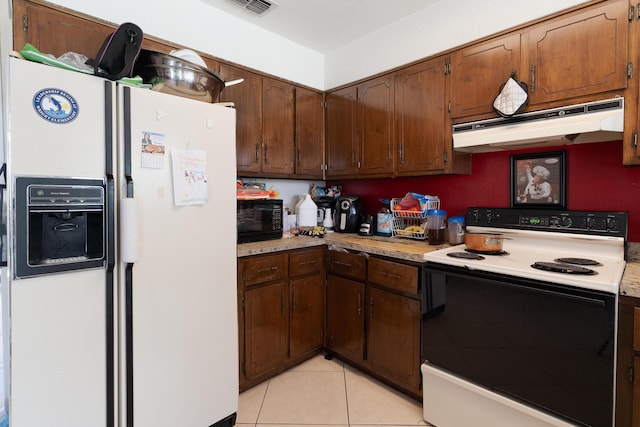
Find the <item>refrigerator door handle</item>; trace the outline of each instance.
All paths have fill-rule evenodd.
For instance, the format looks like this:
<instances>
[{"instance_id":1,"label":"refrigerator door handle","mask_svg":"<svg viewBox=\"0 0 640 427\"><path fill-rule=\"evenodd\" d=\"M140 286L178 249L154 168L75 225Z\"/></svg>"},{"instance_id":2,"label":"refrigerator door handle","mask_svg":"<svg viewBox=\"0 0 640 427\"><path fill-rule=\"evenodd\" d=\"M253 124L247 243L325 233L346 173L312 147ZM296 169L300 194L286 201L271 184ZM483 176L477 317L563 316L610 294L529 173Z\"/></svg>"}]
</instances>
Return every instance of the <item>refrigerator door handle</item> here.
<instances>
[{"instance_id":1,"label":"refrigerator door handle","mask_svg":"<svg viewBox=\"0 0 640 427\"><path fill-rule=\"evenodd\" d=\"M136 198L125 198L120 201L120 218L121 224L120 231L121 255L122 262L127 263L134 263L137 261L138 253L138 236L137 211L138 211Z\"/></svg>"}]
</instances>

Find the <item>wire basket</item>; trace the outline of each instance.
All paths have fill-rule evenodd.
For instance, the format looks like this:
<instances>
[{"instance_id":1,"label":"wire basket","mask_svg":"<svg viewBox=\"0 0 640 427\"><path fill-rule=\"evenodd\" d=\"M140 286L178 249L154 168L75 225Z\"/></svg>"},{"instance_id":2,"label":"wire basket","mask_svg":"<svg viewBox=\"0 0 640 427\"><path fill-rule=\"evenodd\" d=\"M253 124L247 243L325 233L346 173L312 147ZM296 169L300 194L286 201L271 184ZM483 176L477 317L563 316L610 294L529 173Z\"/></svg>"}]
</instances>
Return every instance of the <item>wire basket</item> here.
<instances>
[{"instance_id":1,"label":"wire basket","mask_svg":"<svg viewBox=\"0 0 640 427\"><path fill-rule=\"evenodd\" d=\"M403 198L393 198L391 201L391 210L394 217L407 218L415 218L422 219L426 218L427 214L427 210L438 209L440 208L440 199L436 196L426 196L426 200L424 199L420 200L420 210L405 210L397 209L402 199Z\"/></svg>"},{"instance_id":2,"label":"wire basket","mask_svg":"<svg viewBox=\"0 0 640 427\"><path fill-rule=\"evenodd\" d=\"M428 235L426 230L427 222L425 218L393 217L391 223L392 237L400 237L421 240L426 240Z\"/></svg>"}]
</instances>

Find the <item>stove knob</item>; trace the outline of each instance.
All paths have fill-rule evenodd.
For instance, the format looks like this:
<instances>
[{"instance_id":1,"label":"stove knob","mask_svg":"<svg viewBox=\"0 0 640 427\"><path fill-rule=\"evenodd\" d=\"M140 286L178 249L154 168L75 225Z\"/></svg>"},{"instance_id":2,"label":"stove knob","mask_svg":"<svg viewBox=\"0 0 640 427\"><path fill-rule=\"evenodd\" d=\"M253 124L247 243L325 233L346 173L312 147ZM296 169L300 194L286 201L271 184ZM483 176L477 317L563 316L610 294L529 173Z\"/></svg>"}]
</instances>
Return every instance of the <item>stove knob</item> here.
<instances>
[{"instance_id":1,"label":"stove knob","mask_svg":"<svg viewBox=\"0 0 640 427\"><path fill-rule=\"evenodd\" d=\"M572 223L573 223L571 218L569 217L563 217L561 221L561 225L564 227L568 228L571 227Z\"/></svg>"},{"instance_id":2,"label":"stove knob","mask_svg":"<svg viewBox=\"0 0 640 427\"><path fill-rule=\"evenodd\" d=\"M607 230L617 230L618 226L617 222L615 218L607 218L607 226L606 224Z\"/></svg>"}]
</instances>

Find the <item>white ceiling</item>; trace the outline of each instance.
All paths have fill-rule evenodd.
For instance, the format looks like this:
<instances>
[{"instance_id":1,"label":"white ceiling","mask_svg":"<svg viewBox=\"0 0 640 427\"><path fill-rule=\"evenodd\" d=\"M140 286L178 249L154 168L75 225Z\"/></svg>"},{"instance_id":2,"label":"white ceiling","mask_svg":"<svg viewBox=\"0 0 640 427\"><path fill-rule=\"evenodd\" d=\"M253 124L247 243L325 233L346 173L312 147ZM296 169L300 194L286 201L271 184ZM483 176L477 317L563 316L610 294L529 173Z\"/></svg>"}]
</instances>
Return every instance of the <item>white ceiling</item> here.
<instances>
[{"instance_id":1,"label":"white ceiling","mask_svg":"<svg viewBox=\"0 0 640 427\"><path fill-rule=\"evenodd\" d=\"M360 38L373 33L403 18L444 0L274 0L277 4L261 15L248 11L231 0L201 0L206 4L320 53L325 54Z\"/></svg>"}]
</instances>

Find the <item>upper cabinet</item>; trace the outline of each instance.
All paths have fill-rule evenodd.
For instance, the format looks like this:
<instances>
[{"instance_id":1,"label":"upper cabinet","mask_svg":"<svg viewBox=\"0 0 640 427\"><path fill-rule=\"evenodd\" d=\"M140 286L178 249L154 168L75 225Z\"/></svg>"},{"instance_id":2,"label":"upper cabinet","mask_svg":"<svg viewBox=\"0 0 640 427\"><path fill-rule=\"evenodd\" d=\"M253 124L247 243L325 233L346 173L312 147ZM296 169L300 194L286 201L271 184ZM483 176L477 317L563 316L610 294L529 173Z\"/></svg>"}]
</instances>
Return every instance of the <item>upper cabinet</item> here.
<instances>
[{"instance_id":1,"label":"upper cabinet","mask_svg":"<svg viewBox=\"0 0 640 427\"><path fill-rule=\"evenodd\" d=\"M629 4L627 0L606 2L599 6L564 17L554 19L535 25L528 31L524 51L524 62L529 73L527 77L531 104L539 104L613 91L626 88L628 79L627 73L629 29Z\"/></svg>"},{"instance_id":2,"label":"upper cabinet","mask_svg":"<svg viewBox=\"0 0 640 427\"><path fill-rule=\"evenodd\" d=\"M385 177L393 175L393 117L394 95L393 75L386 75L327 94L326 128L327 178Z\"/></svg>"},{"instance_id":3,"label":"upper cabinet","mask_svg":"<svg viewBox=\"0 0 640 427\"><path fill-rule=\"evenodd\" d=\"M323 179L323 165L322 126L323 112L322 93L298 87L279 79L264 77L256 73L221 63L220 75L223 80L228 81L242 78L245 82L225 88L220 95L221 101L234 103L236 110L236 144L237 172L238 176Z\"/></svg>"},{"instance_id":4,"label":"upper cabinet","mask_svg":"<svg viewBox=\"0 0 640 427\"><path fill-rule=\"evenodd\" d=\"M262 102L263 106L262 171L266 176L275 176L290 177L294 170L294 85L278 80L269 78L263 78L263 85Z\"/></svg>"},{"instance_id":5,"label":"upper cabinet","mask_svg":"<svg viewBox=\"0 0 640 427\"><path fill-rule=\"evenodd\" d=\"M323 145L324 136L323 127L323 94L320 92L297 87L295 95L295 175L300 178L323 179L324 154Z\"/></svg>"},{"instance_id":6,"label":"upper cabinet","mask_svg":"<svg viewBox=\"0 0 640 427\"><path fill-rule=\"evenodd\" d=\"M451 115L454 119L463 117L496 115L493 111L492 104L500 89L512 72L529 86L529 110L541 109L548 103L555 106L593 100L593 95L624 90L628 85L629 17L629 4L627 0L606 1L598 5L545 21L519 31L503 35L453 52L451 56Z\"/></svg>"},{"instance_id":7,"label":"upper cabinet","mask_svg":"<svg viewBox=\"0 0 640 427\"><path fill-rule=\"evenodd\" d=\"M493 112L492 104L497 95L500 88L514 71L518 80L523 80L520 69L521 57L521 38L519 33L507 35L459 50L452 53L450 69L451 75L451 117L456 118L489 113Z\"/></svg>"},{"instance_id":8,"label":"upper cabinet","mask_svg":"<svg viewBox=\"0 0 640 427\"><path fill-rule=\"evenodd\" d=\"M356 134L358 149L358 176L390 176L393 172L392 149L394 90L392 74L364 82L358 85L357 114L357 130Z\"/></svg>"},{"instance_id":9,"label":"upper cabinet","mask_svg":"<svg viewBox=\"0 0 640 427\"><path fill-rule=\"evenodd\" d=\"M357 170L356 121L357 86L351 86L346 88L327 93L325 99L326 104L325 123L326 128L325 139L325 148L327 163L327 177L332 179L353 176L357 175Z\"/></svg>"},{"instance_id":10,"label":"upper cabinet","mask_svg":"<svg viewBox=\"0 0 640 427\"><path fill-rule=\"evenodd\" d=\"M220 95L220 100L234 103L236 111L236 158L238 175L249 173L259 173L261 170L262 148L262 102L258 102L262 97L262 77L254 73L221 63L220 70L220 75L223 80L228 81L244 78L242 83L225 88Z\"/></svg>"},{"instance_id":11,"label":"upper cabinet","mask_svg":"<svg viewBox=\"0 0 640 427\"><path fill-rule=\"evenodd\" d=\"M398 175L413 175L425 172L444 172L446 165L446 156L450 155L451 144L447 140L445 136L445 128L449 123L448 116L445 112L446 99L445 94L445 57L439 57L409 67L398 72L395 76L395 119L394 134L396 143L395 150L397 157L397 165L396 170Z\"/></svg>"}]
</instances>

